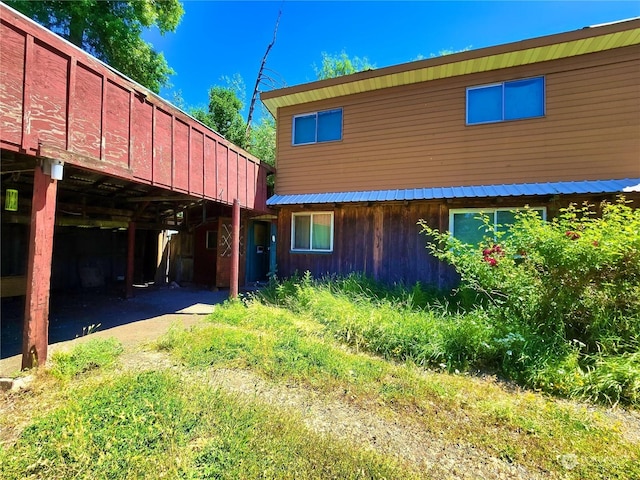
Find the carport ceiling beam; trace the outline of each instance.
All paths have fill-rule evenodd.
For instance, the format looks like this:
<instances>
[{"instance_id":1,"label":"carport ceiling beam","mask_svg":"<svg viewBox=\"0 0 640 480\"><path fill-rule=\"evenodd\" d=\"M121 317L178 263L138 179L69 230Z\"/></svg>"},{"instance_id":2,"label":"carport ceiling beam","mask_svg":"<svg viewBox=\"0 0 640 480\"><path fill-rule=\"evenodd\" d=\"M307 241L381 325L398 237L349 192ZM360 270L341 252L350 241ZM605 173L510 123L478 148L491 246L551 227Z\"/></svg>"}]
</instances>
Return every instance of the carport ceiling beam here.
<instances>
[{"instance_id":1,"label":"carport ceiling beam","mask_svg":"<svg viewBox=\"0 0 640 480\"><path fill-rule=\"evenodd\" d=\"M139 197L135 197L127 198L127 202L172 202L190 200L195 201L199 199L196 197L185 195L180 196L157 196Z\"/></svg>"}]
</instances>

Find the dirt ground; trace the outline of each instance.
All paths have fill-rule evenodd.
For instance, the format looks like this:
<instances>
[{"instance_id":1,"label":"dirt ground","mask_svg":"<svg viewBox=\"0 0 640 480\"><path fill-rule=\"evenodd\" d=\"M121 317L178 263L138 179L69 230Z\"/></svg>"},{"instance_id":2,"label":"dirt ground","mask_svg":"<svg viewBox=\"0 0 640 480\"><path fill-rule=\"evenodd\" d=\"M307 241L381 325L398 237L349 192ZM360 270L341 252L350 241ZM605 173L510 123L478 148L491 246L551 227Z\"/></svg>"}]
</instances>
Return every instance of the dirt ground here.
<instances>
[{"instance_id":1,"label":"dirt ground","mask_svg":"<svg viewBox=\"0 0 640 480\"><path fill-rule=\"evenodd\" d=\"M75 343L84 341L88 328L96 331L88 337L114 337L120 340L127 349L149 342L165 333L172 324L188 326L196 323L212 312L215 304L221 303L228 298L228 290L212 291L200 288L137 287L133 299L123 299L119 294L101 291L89 291L70 294L53 294L51 299L49 333L49 355L58 348L68 348ZM0 377L13 376L19 371L21 363L22 321L23 300L18 299L3 303L1 314Z\"/></svg>"}]
</instances>

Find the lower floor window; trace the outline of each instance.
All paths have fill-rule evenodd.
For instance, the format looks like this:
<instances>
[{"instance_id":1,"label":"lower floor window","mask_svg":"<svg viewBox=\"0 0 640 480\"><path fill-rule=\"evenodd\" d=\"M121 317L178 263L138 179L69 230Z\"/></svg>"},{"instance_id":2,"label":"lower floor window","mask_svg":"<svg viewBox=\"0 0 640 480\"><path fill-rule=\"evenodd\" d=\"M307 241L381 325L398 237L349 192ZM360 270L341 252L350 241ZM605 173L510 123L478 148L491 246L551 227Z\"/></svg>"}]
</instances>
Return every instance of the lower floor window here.
<instances>
[{"instance_id":1,"label":"lower floor window","mask_svg":"<svg viewBox=\"0 0 640 480\"><path fill-rule=\"evenodd\" d=\"M465 209L458 209L450 210L449 227L452 236L467 244L474 245L480 245L486 236L491 236L491 231L488 231L481 217L485 215L489 217L489 223L488 228L492 227L494 232L507 232L515 222L516 211L523 210L523 208L509 208ZM538 213L542 218L546 220L546 207L532 207L529 209Z\"/></svg>"},{"instance_id":2,"label":"lower floor window","mask_svg":"<svg viewBox=\"0 0 640 480\"><path fill-rule=\"evenodd\" d=\"M333 250L333 212L315 212L311 213L292 213L292 238L291 247L292 251L307 251L330 252Z\"/></svg>"}]
</instances>

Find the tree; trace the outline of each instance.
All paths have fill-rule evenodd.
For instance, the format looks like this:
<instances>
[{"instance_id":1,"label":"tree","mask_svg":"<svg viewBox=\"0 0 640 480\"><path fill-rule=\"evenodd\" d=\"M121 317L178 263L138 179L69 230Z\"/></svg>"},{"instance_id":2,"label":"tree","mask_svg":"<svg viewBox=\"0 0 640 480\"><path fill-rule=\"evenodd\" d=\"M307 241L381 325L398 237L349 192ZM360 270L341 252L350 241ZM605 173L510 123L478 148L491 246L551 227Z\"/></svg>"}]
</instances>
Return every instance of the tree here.
<instances>
[{"instance_id":1,"label":"tree","mask_svg":"<svg viewBox=\"0 0 640 480\"><path fill-rule=\"evenodd\" d=\"M168 84L169 75L175 73L168 65L163 55L153 50L152 45L141 39L142 30L156 25L161 34L175 31L184 12L181 2L177 0L139 0L117 1L85 0L63 1L42 1L15 0L6 2L11 6L133 79L158 94L160 87Z\"/></svg>"},{"instance_id":2,"label":"tree","mask_svg":"<svg viewBox=\"0 0 640 480\"><path fill-rule=\"evenodd\" d=\"M253 127L250 132L250 142L248 149L250 152L262 161L270 165L275 166L276 135L275 122L272 117L263 117L259 124Z\"/></svg>"},{"instance_id":3,"label":"tree","mask_svg":"<svg viewBox=\"0 0 640 480\"><path fill-rule=\"evenodd\" d=\"M246 125L241 112L244 107L245 85L241 76L237 74L231 77L222 77L227 86L216 85L211 87L209 91L209 104L207 108L197 107L189 109L189 113L198 120L224 136L227 140L244 149L269 165L275 165L275 121L263 113L260 123L252 128L248 139L246 133Z\"/></svg>"},{"instance_id":4,"label":"tree","mask_svg":"<svg viewBox=\"0 0 640 480\"><path fill-rule=\"evenodd\" d=\"M374 69L375 65L371 64L366 57L360 58L358 57L350 58L344 50L338 55L330 55L322 51L322 63L319 69L314 63L314 69L318 80L322 80Z\"/></svg>"},{"instance_id":5,"label":"tree","mask_svg":"<svg viewBox=\"0 0 640 480\"><path fill-rule=\"evenodd\" d=\"M247 143L245 133L246 129L246 125L240 113L243 107L243 103L233 89L229 87L214 86L209 89L209 103L207 111L203 107L192 109L191 113L195 118L216 131L233 143L241 147L245 148Z\"/></svg>"}]
</instances>

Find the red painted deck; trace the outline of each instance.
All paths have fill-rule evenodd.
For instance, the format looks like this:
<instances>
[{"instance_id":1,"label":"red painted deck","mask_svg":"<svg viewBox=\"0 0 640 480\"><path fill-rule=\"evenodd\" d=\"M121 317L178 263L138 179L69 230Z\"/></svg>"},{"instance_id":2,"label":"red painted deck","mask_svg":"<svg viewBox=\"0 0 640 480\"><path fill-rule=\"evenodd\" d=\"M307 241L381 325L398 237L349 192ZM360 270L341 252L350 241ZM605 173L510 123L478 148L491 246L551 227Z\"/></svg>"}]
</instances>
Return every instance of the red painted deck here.
<instances>
[{"instance_id":1,"label":"red painted deck","mask_svg":"<svg viewBox=\"0 0 640 480\"><path fill-rule=\"evenodd\" d=\"M59 159L71 165L205 199L230 204L237 198L242 208L263 212L266 208L266 174L271 168L140 85L134 82L58 36L0 3L0 148L28 155Z\"/></svg>"}]
</instances>

